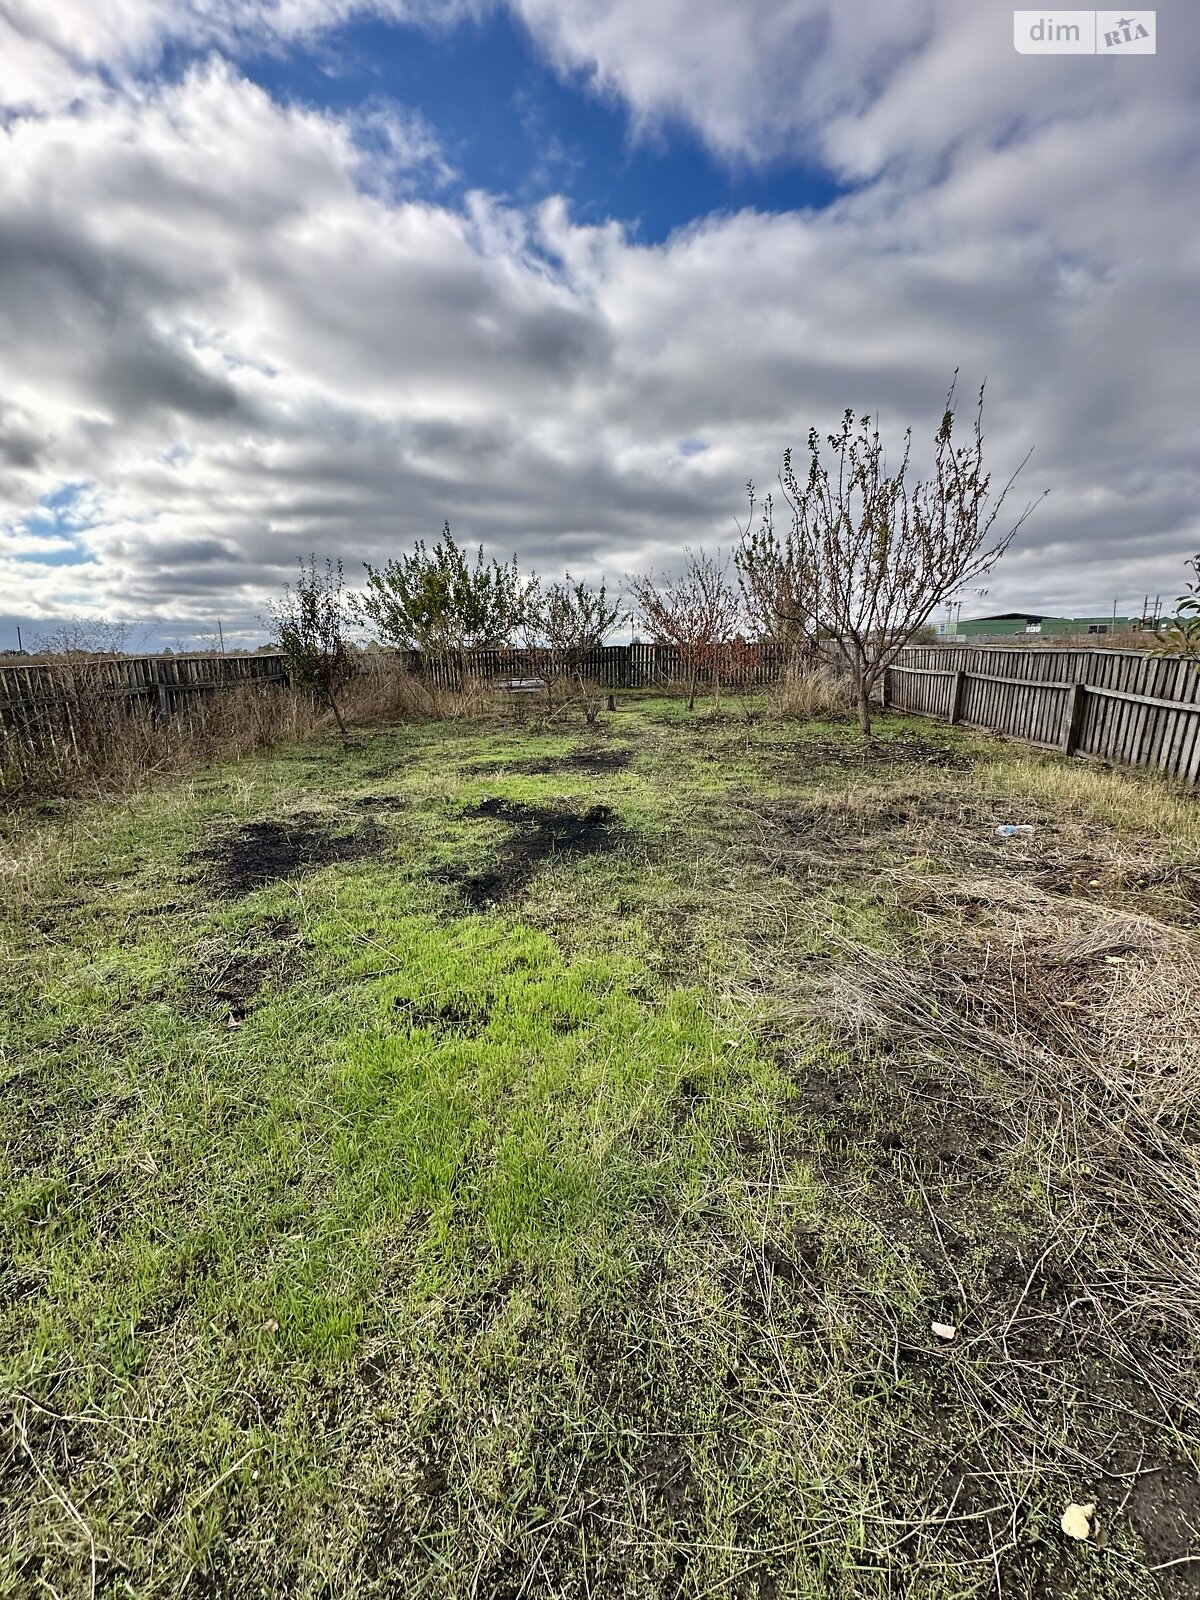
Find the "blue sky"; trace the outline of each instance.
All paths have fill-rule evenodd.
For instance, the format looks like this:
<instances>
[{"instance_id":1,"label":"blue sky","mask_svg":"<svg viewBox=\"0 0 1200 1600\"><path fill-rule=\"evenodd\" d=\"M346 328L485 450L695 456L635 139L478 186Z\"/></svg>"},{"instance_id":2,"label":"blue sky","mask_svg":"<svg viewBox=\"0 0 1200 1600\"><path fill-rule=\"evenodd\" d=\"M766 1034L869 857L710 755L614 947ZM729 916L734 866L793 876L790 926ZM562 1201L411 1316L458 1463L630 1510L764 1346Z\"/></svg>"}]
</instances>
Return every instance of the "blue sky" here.
<instances>
[{"instance_id":1,"label":"blue sky","mask_svg":"<svg viewBox=\"0 0 1200 1600\"><path fill-rule=\"evenodd\" d=\"M748 478L769 486L784 450L851 409L878 413L888 439L931 434L952 371L966 394L988 379L988 450L1000 476L1034 449L1021 489L1051 493L989 584L988 608L1088 614L1177 591L1200 539L1194 350L1200 294L1200 12L1181 1L1157 12L1161 50L1134 60L1026 56L1013 50L1012 10L991 0L654 0L56 0L52 8L0 1L0 633L49 631L66 616L128 617L150 642L186 644L222 620L231 639L257 643L266 606L301 554L342 556L351 575L443 525L539 572L608 578L672 565L685 545L728 548Z\"/></svg>"},{"instance_id":2,"label":"blue sky","mask_svg":"<svg viewBox=\"0 0 1200 1600\"><path fill-rule=\"evenodd\" d=\"M417 111L428 121L456 174L451 181L428 186L440 199L454 200L473 188L532 204L557 193L568 198L580 222L622 221L645 243L660 243L674 230L708 214L747 208L782 211L827 205L843 188L829 171L795 153L760 162L722 159L679 117L667 117L654 130L637 132L619 98L594 91L583 71L555 73L525 27L502 9L443 30L371 19L344 24L318 39L242 58L243 71L281 101L306 103L343 114L380 100Z\"/></svg>"}]
</instances>

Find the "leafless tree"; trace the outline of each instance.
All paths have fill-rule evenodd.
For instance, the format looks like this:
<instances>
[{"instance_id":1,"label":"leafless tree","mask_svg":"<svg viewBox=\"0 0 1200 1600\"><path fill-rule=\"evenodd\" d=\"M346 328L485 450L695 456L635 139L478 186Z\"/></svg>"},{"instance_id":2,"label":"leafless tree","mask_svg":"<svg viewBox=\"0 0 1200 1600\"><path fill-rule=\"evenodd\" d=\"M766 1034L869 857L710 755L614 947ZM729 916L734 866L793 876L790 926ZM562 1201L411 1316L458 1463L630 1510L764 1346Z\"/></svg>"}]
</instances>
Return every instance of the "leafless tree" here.
<instances>
[{"instance_id":1,"label":"leafless tree","mask_svg":"<svg viewBox=\"0 0 1200 1600\"><path fill-rule=\"evenodd\" d=\"M1002 508L1027 455L997 494L983 465L982 386L969 440L955 444L955 388L952 382L935 438L932 473L926 478L910 479L911 428L906 432L899 464L889 472L878 426L846 410L840 430L822 442L815 427L808 435L808 469L801 477L794 468L791 450L785 452L780 484L791 525L781 537L776 532L772 497L757 509L753 484L749 485L750 511L735 560L751 610L769 635L799 640L816 651L826 640L848 667L863 733L871 734L870 696L886 670L946 598L994 566L1033 509L1033 502L1006 528L997 528Z\"/></svg>"},{"instance_id":2,"label":"leafless tree","mask_svg":"<svg viewBox=\"0 0 1200 1600\"><path fill-rule=\"evenodd\" d=\"M337 696L352 674L352 659L346 636L347 619L342 562L327 560L322 571L313 555L299 561L295 584L285 584L282 597L270 604L270 621L275 639L288 658L293 685L308 691L316 701L324 701L332 712L344 741L349 737Z\"/></svg>"},{"instance_id":3,"label":"leafless tree","mask_svg":"<svg viewBox=\"0 0 1200 1600\"><path fill-rule=\"evenodd\" d=\"M719 705L721 657L737 631L742 614L741 598L730 574L730 556L712 555L687 549L685 570L675 578L656 580L652 575L630 579L630 591L639 621L655 643L673 646L684 663L689 689L688 708L694 709L700 678L707 673L712 677L716 699Z\"/></svg>"},{"instance_id":4,"label":"leafless tree","mask_svg":"<svg viewBox=\"0 0 1200 1600\"><path fill-rule=\"evenodd\" d=\"M88 618L76 615L68 618L35 640L35 653L79 659L85 658L111 659L126 655L140 641L136 634L137 625L128 619Z\"/></svg>"}]
</instances>

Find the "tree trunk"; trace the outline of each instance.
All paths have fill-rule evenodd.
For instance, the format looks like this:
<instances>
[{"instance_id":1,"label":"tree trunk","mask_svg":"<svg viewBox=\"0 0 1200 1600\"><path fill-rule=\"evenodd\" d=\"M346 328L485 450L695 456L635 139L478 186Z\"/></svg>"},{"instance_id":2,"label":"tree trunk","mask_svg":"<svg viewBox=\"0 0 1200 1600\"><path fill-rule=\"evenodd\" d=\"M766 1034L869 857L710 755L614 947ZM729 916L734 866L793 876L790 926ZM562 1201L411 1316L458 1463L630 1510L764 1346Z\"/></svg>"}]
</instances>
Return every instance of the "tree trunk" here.
<instances>
[{"instance_id":1,"label":"tree trunk","mask_svg":"<svg viewBox=\"0 0 1200 1600\"><path fill-rule=\"evenodd\" d=\"M689 688L688 711L694 710L696 698L698 672L693 668L689 682Z\"/></svg>"},{"instance_id":2,"label":"tree trunk","mask_svg":"<svg viewBox=\"0 0 1200 1600\"><path fill-rule=\"evenodd\" d=\"M863 679L859 678L857 685L857 706L860 729L864 737L870 737L872 732L870 701L870 688Z\"/></svg>"},{"instance_id":3,"label":"tree trunk","mask_svg":"<svg viewBox=\"0 0 1200 1600\"><path fill-rule=\"evenodd\" d=\"M327 690L326 695L330 708L333 713L342 738L344 742L348 740L348 731L332 690Z\"/></svg>"}]
</instances>

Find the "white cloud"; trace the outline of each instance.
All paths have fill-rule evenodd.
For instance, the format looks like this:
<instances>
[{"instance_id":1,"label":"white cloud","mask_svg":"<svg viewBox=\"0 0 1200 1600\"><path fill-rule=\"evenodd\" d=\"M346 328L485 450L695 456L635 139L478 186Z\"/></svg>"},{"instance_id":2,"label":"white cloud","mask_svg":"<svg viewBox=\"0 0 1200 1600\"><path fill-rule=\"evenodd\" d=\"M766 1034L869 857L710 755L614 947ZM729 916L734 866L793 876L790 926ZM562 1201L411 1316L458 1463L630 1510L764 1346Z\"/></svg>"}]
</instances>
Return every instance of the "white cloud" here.
<instances>
[{"instance_id":1,"label":"white cloud","mask_svg":"<svg viewBox=\"0 0 1200 1600\"><path fill-rule=\"evenodd\" d=\"M24 111L60 109L103 90L105 81L124 83L157 67L167 46L235 51L240 47L304 40L361 15L379 15L394 21L446 26L475 9L475 0L51 0L0 0L0 105Z\"/></svg>"},{"instance_id":2,"label":"white cloud","mask_svg":"<svg viewBox=\"0 0 1200 1600\"><path fill-rule=\"evenodd\" d=\"M344 13L345 6L117 5L16 9L0 0L0 19L24 28L27 83L53 58L84 98L42 90L36 115L10 116L0 140L0 610L43 618L80 609L171 618L183 630L221 613L252 619L300 552L376 558L451 519L461 531L551 570L620 570L667 560L682 543L728 542L745 478L770 479L782 447L851 406L930 428L950 371L961 365L966 391L988 376L992 457L1001 470L1038 445L1027 487L1054 492L995 581L988 603L1087 609L1173 587L1199 538L1192 364L1200 254L1196 108L1179 89L1177 61L997 60L984 7L763 5L761 33L728 27L732 8L520 3L554 60L589 72L645 121L684 116L726 153L747 159L805 145L861 182L825 212L705 218L660 246L641 246L617 224L583 228L560 200L530 212L474 194L460 210L435 200L444 170L433 132L399 109L372 105L342 119L276 103L214 55L170 87L137 79L169 33L210 44L248 26L292 33ZM38 504L70 482L96 484L86 526L31 533Z\"/></svg>"}]
</instances>

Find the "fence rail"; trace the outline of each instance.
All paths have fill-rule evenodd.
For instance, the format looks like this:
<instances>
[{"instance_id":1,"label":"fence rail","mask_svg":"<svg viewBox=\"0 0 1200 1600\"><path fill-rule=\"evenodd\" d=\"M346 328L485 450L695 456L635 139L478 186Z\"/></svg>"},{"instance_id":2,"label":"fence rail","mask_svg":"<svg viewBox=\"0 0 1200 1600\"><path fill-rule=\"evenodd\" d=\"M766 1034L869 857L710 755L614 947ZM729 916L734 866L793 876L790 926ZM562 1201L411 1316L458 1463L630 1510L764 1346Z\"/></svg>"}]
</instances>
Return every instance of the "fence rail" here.
<instances>
[{"instance_id":1,"label":"fence rail","mask_svg":"<svg viewBox=\"0 0 1200 1600\"><path fill-rule=\"evenodd\" d=\"M282 653L264 653L252 656L156 656L101 658L61 658L17 664L0 664L0 712L58 701L70 695L84 682L91 694L117 699L154 699L163 710L193 694L201 694L254 682L288 682L287 659Z\"/></svg>"},{"instance_id":2,"label":"fence rail","mask_svg":"<svg viewBox=\"0 0 1200 1600\"><path fill-rule=\"evenodd\" d=\"M885 676L885 702L893 709L923 714L1028 740L1033 744L1120 765L1145 767L1193 785L1200 783L1200 662L1105 649L1079 650L931 646L907 649Z\"/></svg>"}]
</instances>

